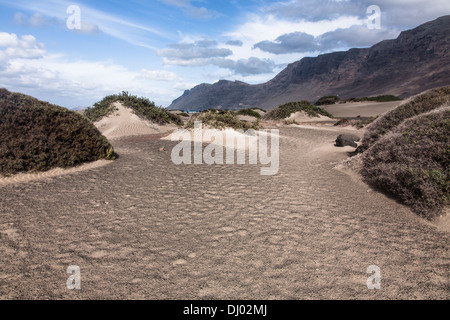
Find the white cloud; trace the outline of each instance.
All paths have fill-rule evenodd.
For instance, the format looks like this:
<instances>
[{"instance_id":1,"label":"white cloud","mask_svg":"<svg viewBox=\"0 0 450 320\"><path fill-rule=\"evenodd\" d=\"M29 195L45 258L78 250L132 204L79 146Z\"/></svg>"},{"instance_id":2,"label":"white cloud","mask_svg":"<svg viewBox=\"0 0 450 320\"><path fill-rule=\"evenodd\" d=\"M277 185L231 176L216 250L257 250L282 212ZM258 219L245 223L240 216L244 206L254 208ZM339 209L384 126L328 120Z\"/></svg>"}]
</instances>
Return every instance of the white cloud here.
<instances>
[{"instance_id":1,"label":"white cloud","mask_svg":"<svg viewBox=\"0 0 450 320\"><path fill-rule=\"evenodd\" d=\"M65 20L47 16L39 12L35 12L29 17L21 12L16 12L13 19L16 24L23 26L31 27L35 28L40 27L46 27L51 26L61 28L66 28L66 22ZM90 34L94 34L100 32L98 25L85 21L81 21L81 29L72 30L78 33Z\"/></svg>"},{"instance_id":2,"label":"white cloud","mask_svg":"<svg viewBox=\"0 0 450 320\"><path fill-rule=\"evenodd\" d=\"M169 48L162 49L157 51L158 55L163 56L163 62L168 65L189 66L194 67L212 65L221 68L232 70L236 74L244 75L243 76L273 72L275 67L275 63L269 59L262 59L255 57L244 58L234 60L225 58L232 55L233 51L227 48L220 48L217 41L204 39L198 40L192 43L181 43L173 45Z\"/></svg>"},{"instance_id":3,"label":"white cloud","mask_svg":"<svg viewBox=\"0 0 450 320\"><path fill-rule=\"evenodd\" d=\"M132 71L121 65L106 61L96 61L74 60L60 54L47 54L44 45L38 42L34 36L26 35L19 37L14 34L0 33L0 48L6 48L0 51L0 87L29 94L45 100L68 107L73 107L81 105L87 106L109 94L120 92L124 90L140 95L149 96L154 100L167 105L175 98L177 92L173 90L173 82L183 80L173 72L166 70L153 70L143 69L139 71Z\"/></svg>"},{"instance_id":4,"label":"white cloud","mask_svg":"<svg viewBox=\"0 0 450 320\"><path fill-rule=\"evenodd\" d=\"M273 72L275 68L275 64L272 60L268 59L260 59L255 57L251 57L247 59L240 59L236 61L229 59L211 59L210 63L222 68L225 68L231 70L236 74L245 76L269 73L269 74Z\"/></svg>"},{"instance_id":5,"label":"white cloud","mask_svg":"<svg viewBox=\"0 0 450 320\"><path fill-rule=\"evenodd\" d=\"M35 27L39 27L47 25L49 23L48 19L42 14L37 12L31 16L29 21L30 21L31 26Z\"/></svg>"},{"instance_id":6,"label":"white cloud","mask_svg":"<svg viewBox=\"0 0 450 320\"><path fill-rule=\"evenodd\" d=\"M239 47L243 45L243 42L239 40L228 40L226 43L226 45L233 46L237 46Z\"/></svg>"},{"instance_id":7,"label":"white cloud","mask_svg":"<svg viewBox=\"0 0 450 320\"><path fill-rule=\"evenodd\" d=\"M181 91L189 90L190 89L197 85L196 83L188 82L178 82L172 87L175 89Z\"/></svg>"},{"instance_id":8,"label":"white cloud","mask_svg":"<svg viewBox=\"0 0 450 320\"><path fill-rule=\"evenodd\" d=\"M0 63L5 60L11 58L35 59L40 58L46 53L45 46L41 43L37 42L36 38L31 35L24 35L19 38L15 33L11 33L0 32L0 58ZM1 49L3 47L7 48L1 51Z\"/></svg>"},{"instance_id":9,"label":"white cloud","mask_svg":"<svg viewBox=\"0 0 450 320\"><path fill-rule=\"evenodd\" d=\"M179 8L187 15L194 18L202 20L207 20L218 17L222 16L220 13L214 10L210 10L204 7L199 7L192 5L192 2L199 2L201 1L185 0L158 0L161 2L171 6Z\"/></svg>"},{"instance_id":10,"label":"white cloud","mask_svg":"<svg viewBox=\"0 0 450 320\"><path fill-rule=\"evenodd\" d=\"M95 34L99 32L101 32L100 31L99 27L95 24L83 21L81 23L81 29L77 30L74 30L77 32L87 34Z\"/></svg>"},{"instance_id":11,"label":"white cloud","mask_svg":"<svg viewBox=\"0 0 450 320\"><path fill-rule=\"evenodd\" d=\"M21 25L25 25L27 21L27 19L26 15L21 12L18 12L14 14L13 19L16 24Z\"/></svg>"},{"instance_id":12,"label":"white cloud","mask_svg":"<svg viewBox=\"0 0 450 320\"><path fill-rule=\"evenodd\" d=\"M318 36L324 33L335 30L339 28L347 28L353 25L360 25L364 22L357 17L351 16L342 16L332 20L309 21L304 19L302 20L292 21L285 19L281 19L274 15L262 15L250 14L247 18L245 23L237 27L233 30L225 33L225 35L235 40L238 40L252 45L258 42L275 39L282 35L294 32L303 32L314 36Z\"/></svg>"},{"instance_id":13,"label":"white cloud","mask_svg":"<svg viewBox=\"0 0 450 320\"><path fill-rule=\"evenodd\" d=\"M193 43L182 43L171 45L171 47L156 51L158 55L162 56L168 60L177 61L181 60L182 61L198 59L205 59L217 57L226 57L232 54L231 50L223 48L217 48L217 41L205 40L201 40Z\"/></svg>"},{"instance_id":14,"label":"white cloud","mask_svg":"<svg viewBox=\"0 0 450 320\"><path fill-rule=\"evenodd\" d=\"M179 78L176 73L170 71L164 70L149 70L143 69L141 72L144 79L154 80L159 81L173 81L178 79Z\"/></svg>"},{"instance_id":15,"label":"white cloud","mask_svg":"<svg viewBox=\"0 0 450 320\"><path fill-rule=\"evenodd\" d=\"M426 1L420 0L344 0L340 1L334 0L292 0L288 1L279 1L262 9L264 13L273 15L285 20L296 21L300 19L304 19L309 21L330 20L340 16L354 16L362 19L366 17L366 10L371 5L376 5L380 7L385 28L405 29L413 27L436 18L443 15L450 14L450 2L447 0L430 0Z\"/></svg>"},{"instance_id":16,"label":"white cloud","mask_svg":"<svg viewBox=\"0 0 450 320\"><path fill-rule=\"evenodd\" d=\"M279 37L274 41L263 41L255 44L255 48L258 48L263 51L275 54L314 52L314 51L321 52L333 51L340 49L362 47L369 47L374 44L383 40L396 38L401 31L390 29L370 29L365 26L356 25L345 29L339 29L325 33L317 37L314 37L308 34L300 32L296 32L283 35Z\"/></svg>"}]
</instances>

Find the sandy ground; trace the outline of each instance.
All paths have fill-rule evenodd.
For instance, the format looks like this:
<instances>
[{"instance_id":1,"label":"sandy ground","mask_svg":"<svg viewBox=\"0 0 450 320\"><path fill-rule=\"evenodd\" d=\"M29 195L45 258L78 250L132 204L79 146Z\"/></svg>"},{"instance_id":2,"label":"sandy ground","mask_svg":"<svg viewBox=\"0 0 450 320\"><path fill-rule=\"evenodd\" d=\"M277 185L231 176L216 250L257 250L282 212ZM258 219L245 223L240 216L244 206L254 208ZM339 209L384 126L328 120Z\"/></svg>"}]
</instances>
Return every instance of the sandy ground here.
<instances>
[{"instance_id":1,"label":"sandy ground","mask_svg":"<svg viewBox=\"0 0 450 320\"><path fill-rule=\"evenodd\" d=\"M256 122L258 119L256 117L244 115L238 115L237 118L241 121L250 122L248 123Z\"/></svg>"},{"instance_id":2,"label":"sandy ground","mask_svg":"<svg viewBox=\"0 0 450 320\"><path fill-rule=\"evenodd\" d=\"M395 101L393 102L356 102L341 104L334 104L332 105L320 106L332 114L336 117L355 117L359 116L364 117L368 117L380 115L386 112L394 109L405 101Z\"/></svg>"},{"instance_id":3,"label":"sandy ground","mask_svg":"<svg viewBox=\"0 0 450 320\"><path fill-rule=\"evenodd\" d=\"M176 143L153 136L138 136L112 141L121 158L107 165L38 180L0 185L0 299L449 299L449 234L424 221L394 200L372 190L353 176L335 168L353 148L334 148L333 144L337 134L345 132L342 128L311 128L307 126L280 127L280 172L273 176L261 176L258 165L174 165L170 158L170 151ZM81 290L66 289L67 267L78 265L81 271ZM372 264L381 268L381 290L368 290L366 270Z\"/></svg>"},{"instance_id":4,"label":"sandy ground","mask_svg":"<svg viewBox=\"0 0 450 320\"><path fill-rule=\"evenodd\" d=\"M131 109L123 106L119 101L113 104L118 109L112 114L95 123L96 126L104 136L110 139L115 139L130 136L156 134L175 130L177 127L174 125L168 125L162 126L142 119L135 115Z\"/></svg>"},{"instance_id":5,"label":"sandy ground","mask_svg":"<svg viewBox=\"0 0 450 320\"><path fill-rule=\"evenodd\" d=\"M305 123L324 122L329 122L334 120L330 118L325 116L319 115L319 117L313 117L309 116L306 112L302 111L300 112L296 112L291 114L286 120L290 120L294 121L298 123Z\"/></svg>"},{"instance_id":6,"label":"sandy ground","mask_svg":"<svg viewBox=\"0 0 450 320\"><path fill-rule=\"evenodd\" d=\"M9 177L0 176L0 186L10 184L20 183L43 179L48 178L71 174L78 172L92 169L107 165L113 163L113 161L103 160L92 162L84 164L71 168L65 169L61 168L57 168L49 170L44 172L28 173L21 173L13 175Z\"/></svg>"},{"instance_id":7,"label":"sandy ground","mask_svg":"<svg viewBox=\"0 0 450 320\"><path fill-rule=\"evenodd\" d=\"M242 131L236 131L230 128L222 130L206 128L202 126L202 129L195 132L195 130L177 130L160 139L162 140L173 141L187 141L218 145L223 147L227 145L236 149L243 147L247 150L250 146L254 147L257 146L259 140L258 138L260 133L250 134L250 131L246 132Z\"/></svg>"}]
</instances>

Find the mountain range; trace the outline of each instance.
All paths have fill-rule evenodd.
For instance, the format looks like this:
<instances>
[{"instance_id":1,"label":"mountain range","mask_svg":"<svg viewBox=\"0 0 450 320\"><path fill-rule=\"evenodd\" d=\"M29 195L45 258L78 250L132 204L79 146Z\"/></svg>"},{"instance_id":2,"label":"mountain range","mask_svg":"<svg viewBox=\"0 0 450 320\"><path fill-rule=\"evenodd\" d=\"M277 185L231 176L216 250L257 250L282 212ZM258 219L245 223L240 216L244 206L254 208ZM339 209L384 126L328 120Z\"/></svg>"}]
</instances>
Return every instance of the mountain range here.
<instances>
[{"instance_id":1,"label":"mountain range","mask_svg":"<svg viewBox=\"0 0 450 320\"><path fill-rule=\"evenodd\" d=\"M369 48L354 48L344 52L335 52L312 57L306 57L289 65L274 78L266 83L253 85L238 81L221 80L213 84L202 84L185 91L183 95L173 101L168 109L190 111L212 108L235 109L254 107L272 109L286 102L303 100L316 101L319 97L327 95L337 95L341 98L347 98L391 94L406 98L431 88L450 84L450 14L421 25L411 30L401 32L397 39L381 41Z\"/></svg>"}]
</instances>

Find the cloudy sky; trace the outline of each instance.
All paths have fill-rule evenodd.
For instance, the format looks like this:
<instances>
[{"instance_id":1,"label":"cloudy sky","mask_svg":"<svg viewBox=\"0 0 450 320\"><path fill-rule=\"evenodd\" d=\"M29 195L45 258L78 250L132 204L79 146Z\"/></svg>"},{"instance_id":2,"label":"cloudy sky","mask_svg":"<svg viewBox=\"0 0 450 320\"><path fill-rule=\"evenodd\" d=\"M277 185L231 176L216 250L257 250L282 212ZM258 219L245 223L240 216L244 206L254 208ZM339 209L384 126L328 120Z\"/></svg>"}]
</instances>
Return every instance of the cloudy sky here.
<instances>
[{"instance_id":1,"label":"cloudy sky","mask_svg":"<svg viewBox=\"0 0 450 320\"><path fill-rule=\"evenodd\" d=\"M38 1L0 0L0 86L12 91L25 93L68 108L87 107L109 94L118 93L124 90L136 95L148 97L158 105L166 107L185 90L201 83L213 83L222 79L243 81L254 84L270 80L288 64L307 56L316 56L322 53L345 50L354 47L368 47L382 40L396 38L400 32L441 16L450 14L450 0L300 0L282 1L260 0L176 0L88 1L42 0ZM367 12L368 6L378 6L381 11L379 29L375 20L375 11Z\"/></svg>"}]
</instances>

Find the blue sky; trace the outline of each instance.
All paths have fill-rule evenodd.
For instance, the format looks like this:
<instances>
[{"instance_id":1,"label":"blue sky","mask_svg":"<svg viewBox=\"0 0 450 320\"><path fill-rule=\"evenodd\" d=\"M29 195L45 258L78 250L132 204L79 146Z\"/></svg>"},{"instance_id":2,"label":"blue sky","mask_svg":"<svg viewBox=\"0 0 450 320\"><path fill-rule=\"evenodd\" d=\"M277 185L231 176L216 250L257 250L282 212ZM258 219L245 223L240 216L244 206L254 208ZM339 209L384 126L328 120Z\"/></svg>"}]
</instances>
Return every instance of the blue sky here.
<instances>
[{"instance_id":1,"label":"blue sky","mask_svg":"<svg viewBox=\"0 0 450 320\"><path fill-rule=\"evenodd\" d=\"M270 80L288 64L305 57L357 47L367 47L385 39L396 38L401 31L450 13L450 0L381 0L377 1L335 0L291 0L287 1L253 0L244 1L230 0L191 0L77 1L42 1L0 0L0 86L16 92L21 92L69 108L90 106L107 95L124 91L151 99L158 105L166 107L185 90L201 83L213 83L222 79L243 81L254 84ZM377 5L381 10L380 29L367 27L370 15L366 9L371 5ZM80 29L68 29L67 24L74 12L67 9L74 4L80 9Z\"/></svg>"}]
</instances>

